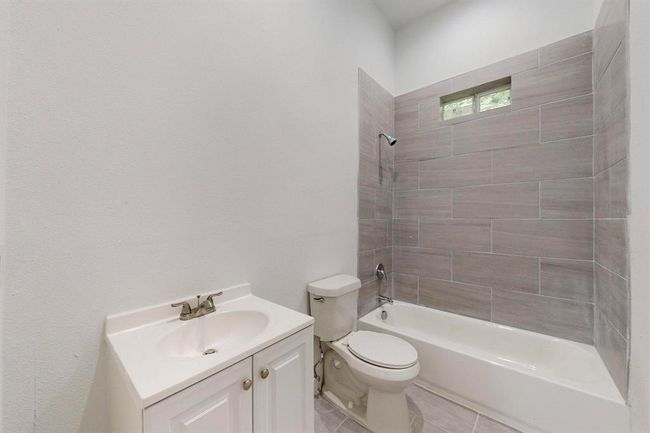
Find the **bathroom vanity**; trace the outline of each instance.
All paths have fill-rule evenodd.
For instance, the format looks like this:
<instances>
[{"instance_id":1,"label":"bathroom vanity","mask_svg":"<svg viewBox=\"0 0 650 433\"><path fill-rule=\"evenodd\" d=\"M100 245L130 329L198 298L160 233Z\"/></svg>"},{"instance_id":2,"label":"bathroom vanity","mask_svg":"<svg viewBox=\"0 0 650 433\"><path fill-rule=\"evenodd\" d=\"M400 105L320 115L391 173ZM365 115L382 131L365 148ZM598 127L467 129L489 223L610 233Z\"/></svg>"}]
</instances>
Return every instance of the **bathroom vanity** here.
<instances>
[{"instance_id":1,"label":"bathroom vanity","mask_svg":"<svg viewBox=\"0 0 650 433\"><path fill-rule=\"evenodd\" d=\"M106 319L106 337L109 350L108 371L110 423L110 433L189 433L210 431L228 433L265 432L313 432L313 320L310 316L294 311L252 295L250 285L246 284L222 290L224 295L214 299L215 312L183 322L179 317L180 308L170 308L171 302L111 316Z\"/></svg>"}]
</instances>

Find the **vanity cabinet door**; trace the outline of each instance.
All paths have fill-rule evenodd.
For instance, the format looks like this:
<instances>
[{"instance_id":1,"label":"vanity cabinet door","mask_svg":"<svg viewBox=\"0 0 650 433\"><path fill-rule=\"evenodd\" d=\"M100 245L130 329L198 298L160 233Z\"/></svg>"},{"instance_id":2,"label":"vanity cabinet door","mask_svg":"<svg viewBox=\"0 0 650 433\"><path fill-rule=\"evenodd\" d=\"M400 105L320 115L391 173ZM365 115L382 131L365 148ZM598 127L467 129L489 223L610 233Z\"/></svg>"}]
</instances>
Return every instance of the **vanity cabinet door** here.
<instances>
[{"instance_id":1,"label":"vanity cabinet door","mask_svg":"<svg viewBox=\"0 0 650 433\"><path fill-rule=\"evenodd\" d=\"M250 357L145 409L144 414L144 433L252 433L253 402L252 375L252 362Z\"/></svg>"},{"instance_id":2,"label":"vanity cabinet door","mask_svg":"<svg viewBox=\"0 0 650 433\"><path fill-rule=\"evenodd\" d=\"M311 326L253 355L254 394L254 433L313 433L314 427L313 396L314 392L313 377L313 328Z\"/></svg>"}]
</instances>

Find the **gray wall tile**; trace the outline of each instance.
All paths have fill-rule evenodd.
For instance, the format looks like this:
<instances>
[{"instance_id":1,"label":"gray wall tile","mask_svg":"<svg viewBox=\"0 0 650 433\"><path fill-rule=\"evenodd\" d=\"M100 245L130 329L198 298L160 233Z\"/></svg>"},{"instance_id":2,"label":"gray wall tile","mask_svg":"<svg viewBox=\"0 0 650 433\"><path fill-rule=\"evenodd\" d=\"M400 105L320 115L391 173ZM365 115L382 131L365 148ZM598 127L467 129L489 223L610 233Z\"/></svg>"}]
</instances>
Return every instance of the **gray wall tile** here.
<instances>
[{"instance_id":1,"label":"gray wall tile","mask_svg":"<svg viewBox=\"0 0 650 433\"><path fill-rule=\"evenodd\" d=\"M426 306L454 313L460 314L485 320L490 320L491 316L491 288L475 286L448 281L426 278L422 278L419 285L420 291L420 303Z\"/></svg>"},{"instance_id":2,"label":"gray wall tile","mask_svg":"<svg viewBox=\"0 0 650 433\"><path fill-rule=\"evenodd\" d=\"M361 154L359 158L359 180L358 178L359 185L368 187L377 188L381 186L379 180L379 167L377 161L372 159L365 155Z\"/></svg>"},{"instance_id":3,"label":"gray wall tile","mask_svg":"<svg viewBox=\"0 0 650 433\"><path fill-rule=\"evenodd\" d=\"M607 220L596 220L595 237L595 260L608 269L624 277L628 276L627 241L627 221L624 219L611 219Z\"/></svg>"},{"instance_id":4,"label":"gray wall tile","mask_svg":"<svg viewBox=\"0 0 650 433\"><path fill-rule=\"evenodd\" d=\"M400 246L418 246L418 222L411 220L403 220L395 219L392 224L393 236L393 245Z\"/></svg>"},{"instance_id":5,"label":"gray wall tile","mask_svg":"<svg viewBox=\"0 0 650 433\"><path fill-rule=\"evenodd\" d=\"M595 214L596 218L623 218L627 217L629 211L628 202L628 178L627 169L628 165L627 158L620 161L613 166L598 173L595 178Z\"/></svg>"},{"instance_id":6,"label":"gray wall tile","mask_svg":"<svg viewBox=\"0 0 650 433\"><path fill-rule=\"evenodd\" d=\"M596 312L595 345L623 396L627 398L627 387L629 343L627 339L629 315L628 253L626 220L629 210L627 184L627 158L629 147L627 78L628 78L627 44L625 36L627 27L628 0L604 0L594 31L594 134L594 165L596 174L595 201L596 228L595 233L595 292Z\"/></svg>"},{"instance_id":7,"label":"gray wall tile","mask_svg":"<svg viewBox=\"0 0 650 433\"><path fill-rule=\"evenodd\" d=\"M594 250L606 267L627 268L627 260L616 262L620 234L610 218L627 216L627 112L617 109L626 99L620 94L626 71L625 47L608 43L606 30L594 47L610 47L611 71L603 70L597 87L592 89L591 32L577 35L517 57L396 97L393 106L399 144L383 161L384 168L395 159L394 174L379 170L373 133L383 122L373 123L372 116L382 117L392 109L370 80L361 95L370 95L366 119L365 161L361 161L359 185L393 193L393 218L397 218L386 240L392 247L394 293L416 303L419 285L420 303L488 320L486 305L493 307L498 301L486 301L485 292L491 289L515 291L512 316L533 316L516 326L586 342L593 340L593 325L594 279L593 266ZM445 94L512 75L513 106L448 122L439 120L439 98ZM374 200L360 190L360 215L368 216L372 200L372 216L385 218L389 211L387 195L376 191ZM619 327L625 315L611 305L621 305L608 284L612 276L625 280L612 273L606 285L601 285L601 307ZM593 211L601 220L595 236L601 238L595 249ZM387 249L371 249L375 263ZM431 285L423 303L422 280ZM489 288L482 291L470 290L474 285ZM364 229L360 224L360 231L379 231L373 226ZM602 57L600 52L593 52L593 61ZM600 16L602 22L617 20Z\"/></svg>"},{"instance_id":8,"label":"gray wall tile","mask_svg":"<svg viewBox=\"0 0 650 433\"><path fill-rule=\"evenodd\" d=\"M498 289L522 291L537 294L539 290L539 259L535 258L500 255L481 253L454 253L453 262L453 280L456 281Z\"/></svg>"},{"instance_id":9,"label":"gray wall tile","mask_svg":"<svg viewBox=\"0 0 650 433\"><path fill-rule=\"evenodd\" d=\"M611 61L617 48L625 36L626 30L627 0L604 0L595 25L594 34L594 82L598 83Z\"/></svg>"},{"instance_id":10,"label":"gray wall tile","mask_svg":"<svg viewBox=\"0 0 650 433\"><path fill-rule=\"evenodd\" d=\"M374 253L373 249L368 251L363 251L358 254L358 278L363 282L368 281L374 279L374 269L375 265L374 260Z\"/></svg>"},{"instance_id":11,"label":"gray wall tile","mask_svg":"<svg viewBox=\"0 0 650 433\"><path fill-rule=\"evenodd\" d=\"M617 51L600 82L597 84L594 96L594 114L595 130L601 131L609 127L627 116L627 55L626 44L622 42Z\"/></svg>"},{"instance_id":12,"label":"gray wall tile","mask_svg":"<svg viewBox=\"0 0 650 433\"><path fill-rule=\"evenodd\" d=\"M413 303L418 303L418 276L414 275L392 273L393 283L393 295L396 299Z\"/></svg>"},{"instance_id":13,"label":"gray wall tile","mask_svg":"<svg viewBox=\"0 0 650 433\"><path fill-rule=\"evenodd\" d=\"M390 219L392 218L393 200L393 192L389 190L381 189L375 190L375 199L374 218L385 218Z\"/></svg>"},{"instance_id":14,"label":"gray wall tile","mask_svg":"<svg viewBox=\"0 0 650 433\"><path fill-rule=\"evenodd\" d=\"M396 162L394 166L394 187L395 191L418 189L419 184L418 171L419 161L406 161L404 162Z\"/></svg>"},{"instance_id":15,"label":"gray wall tile","mask_svg":"<svg viewBox=\"0 0 650 433\"><path fill-rule=\"evenodd\" d=\"M594 189L593 178L589 178L547 181L541 182L540 195L541 217L552 219L589 219L593 218L593 212L594 200L593 193Z\"/></svg>"},{"instance_id":16,"label":"gray wall tile","mask_svg":"<svg viewBox=\"0 0 650 433\"><path fill-rule=\"evenodd\" d=\"M593 344L593 304L561 299L551 298L523 293L498 290L493 290L493 296L492 317L494 322L500 323L589 344Z\"/></svg>"},{"instance_id":17,"label":"gray wall tile","mask_svg":"<svg viewBox=\"0 0 650 433\"><path fill-rule=\"evenodd\" d=\"M452 81L450 79L435 83L427 86L404 94L400 95L395 98L395 108L398 110L407 107L417 106L421 103L429 101L432 99L452 93Z\"/></svg>"},{"instance_id":18,"label":"gray wall tile","mask_svg":"<svg viewBox=\"0 0 650 433\"><path fill-rule=\"evenodd\" d=\"M627 280L609 271L598 264L595 264L595 290L596 306L604 315L610 323L624 337L628 337L628 328L630 301L629 285Z\"/></svg>"},{"instance_id":19,"label":"gray wall tile","mask_svg":"<svg viewBox=\"0 0 650 433\"><path fill-rule=\"evenodd\" d=\"M359 126L359 150L361 154L372 160L376 160L378 157L378 143L377 138L379 132L376 126L375 122L373 122L370 116L360 113Z\"/></svg>"},{"instance_id":20,"label":"gray wall tile","mask_svg":"<svg viewBox=\"0 0 650 433\"><path fill-rule=\"evenodd\" d=\"M535 218L539 216L539 183L504 184L457 188L453 191L453 216L460 218Z\"/></svg>"},{"instance_id":21,"label":"gray wall tile","mask_svg":"<svg viewBox=\"0 0 650 433\"><path fill-rule=\"evenodd\" d=\"M540 258L540 293L545 296L577 300L587 302L593 302L594 282L594 267L592 261L581 261L558 259L554 259Z\"/></svg>"},{"instance_id":22,"label":"gray wall tile","mask_svg":"<svg viewBox=\"0 0 650 433\"><path fill-rule=\"evenodd\" d=\"M624 398L627 398L628 380L628 364L627 353L628 341L618 333L600 311L596 308L595 319L595 327L594 331L595 345L613 379Z\"/></svg>"},{"instance_id":23,"label":"gray wall tile","mask_svg":"<svg viewBox=\"0 0 650 433\"><path fill-rule=\"evenodd\" d=\"M374 218L374 212L376 193L375 189L369 187L359 186L358 190L359 198L359 202L358 217L366 219L370 218Z\"/></svg>"},{"instance_id":24,"label":"gray wall tile","mask_svg":"<svg viewBox=\"0 0 650 433\"><path fill-rule=\"evenodd\" d=\"M494 220L493 225L493 251L497 253L544 257L589 260L593 260L593 220Z\"/></svg>"},{"instance_id":25,"label":"gray wall tile","mask_svg":"<svg viewBox=\"0 0 650 433\"><path fill-rule=\"evenodd\" d=\"M479 69L468 72L452 78L453 86L451 93L463 90L513 75L517 73L536 68L538 65L538 55L536 50L529 52L506 59Z\"/></svg>"},{"instance_id":26,"label":"gray wall tile","mask_svg":"<svg viewBox=\"0 0 650 433\"><path fill-rule=\"evenodd\" d=\"M395 192L394 207L394 218L414 219L420 217L446 218L451 217L451 191L447 189L434 189L430 190L419 190Z\"/></svg>"},{"instance_id":27,"label":"gray wall tile","mask_svg":"<svg viewBox=\"0 0 650 433\"><path fill-rule=\"evenodd\" d=\"M392 263L392 247L386 247L384 248L374 250L374 264L372 268L374 274L376 264L377 265L381 263L384 265L386 273L391 274L393 266Z\"/></svg>"},{"instance_id":28,"label":"gray wall tile","mask_svg":"<svg viewBox=\"0 0 650 433\"><path fill-rule=\"evenodd\" d=\"M364 251L387 247L388 245L388 220L384 219L361 219L359 222L359 251Z\"/></svg>"},{"instance_id":29,"label":"gray wall tile","mask_svg":"<svg viewBox=\"0 0 650 433\"><path fill-rule=\"evenodd\" d=\"M592 93L592 56L590 52L582 55L535 69L516 74L512 78L512 102L513 108L523 108L571 98Z\"/></svg>"},{"instance_id":30,"label":"gray wall tile","mask_svg":"<svg viewBox=\"0 0 650 433\"><path fill-rule=\"evenodd\" d=\"M539 107L533 107L528 109L511 112L487 118L467 122L453 126L453 153L456 155L481 151L528 145L539 143Z\"/></svg>"},{"instance_id":31,"label":"gray wall tile","mask_svg":"<svg viewBox=\"0 0 650 433\"><path fill-rule=\"evenodd\" d=\"M591 137L578 138L518 148L493 151L493 176L494 182L515 182L553 179L560 179L584 177L591 177L593 169L593 146Z\"/></svg>"},{"instance_id":32,"label":"gray wall tile","mask_svg":"<svg viewBox=\"0 0 650 433\"><path fill-rule=\"evenodd\" d=\"M592 50L592 31L587 31L546 46L541 48L539 51L539 58L540 66L544 66L553 63L573 57L593 51Z\"/></svg>"},{"instance_id":33,"label":"gray wall tile","mask_svg":"<svg viewBox=\"0 0 650 433\"><path fill-rule=\"evenodd\" d=\"M595 172L598 173L612 166L623 159L627 156L629 136L628 135L626 119L621 119L600 130L595 132L594 139L594 162Z\"/></svg>"},{"instance_id":34,"label":"gray wall tile","mask_svg":"<svg viewBox=\"0 0 650 433\"><path fill-rule=\"evenodd\" d=\"M440 111L440 97L435 97L430 100L420 103L418 107L419 119L419 130L430 130L438 128L441 126Z\"/></svg>"},{"instance_id":35,"label":"gray wall tile","mask_svg":"<svg viewBox=\"0 0 650 433\"><path fill-rule=\"evenodd\" d=\"M377 290L389 290L388 283L381 283L376 280L374 269L376 263L381 262L385 264L387 272L391 272L392 264L391 229L393 201L393 188L392 175L394 152L387 143L381 142L381 154L378 132L382 131L393 135L395 118L394 105L394 98L375 81L361 70L359 70L359 152L358 207L359 211L358 274L363 283L359 298L358 311L362 314L375 307Z\"/></svg>"},{"instance_id":36,"label":"gray wall tile","mask_svg":"<svg viewBox=\"0 0 650 433\"><path fill-rule=\"evenodd\" d=\"M418 104L405 107L395 110L395 128L397 136L401 137L405 135L417 133L419 123Z\"/></svg>"},{"instance_id":37,"label":"gray wall tile","mask_svg":"<svg viewBox=\"0 0 650 433\"><path fill-rule=\"evenodd\" d=\"M395 160L400 162L410 160L420 160L447 156L451 154L451 127L445 127L427 131L422 131L407 135L399 135L399 144L395 150Z\"/></svg>"},{"instance_id":38,"label":"gray wall tile","mask_svg":"<svg viewBox=\"0 0 650 433\"><path fill-rule=\"evenodd\" d=\"M451 252L442 250L407 247L399 247L397 246L393 248L393 268L396 273L417 275L422 276L449 280L451 277Z\"/></svg>"},{"instance_id":39,"label":"gray wall tile","mask_svg":"<svg viewBox=\"0 0 650 433\"><path fill-rule=\"evenodd\" d=\"M593 117L594 106L593 103L593 95L588 95L548 104L541 107L541 142L560 140L570 138L592 135L594 126Z\"/></svg>"},{"instance_id":40,"label":"gray wall tile","mask_svg":"<svg viewBox=\"0 0 650 433\"><path fill-rule=\"evenodd\" d=\"M382 294L388 296L391 294L391 288L389 283L385 280L382 281L375 279L363 283L359 291L358 303L357 308L359 318L371 311L378 306L377 295Z\"/></svg>"},{"instance_id":41,"label":"gray wall tile","mask_svg":"<svg viewBox=\"0 0 650 433\"><path fill-rule=\"evenodd\" d=\"M420 188L427 188L452 187L487 184L491 183L492 172L491 163L492 158L490 152L482 152L472 154L433 159L420 162L419 172Z\"/></svg>"},{"instance_id":42,"label":"gray wall tile","mask_svg":"<svg viewBox=\"0 0 650 433\"><path fill-rule=\"evenodd\" d=\"M489 220L485 219L424 219L420 221L420 230L419 245L422 247L447 249L455 251L491 252L491 224Z\"/></svg>"},{"instance_id":43,"label":"gray wall tile","mask_svg":"<svg viewBox=\"0 0 650 433\"><path fill-rule=\"evenodd\" d=\"M628 163L626 159L620 161L609 169L610 193L611 200L610 207L610 218L624 218L628 216L628 193L627 189L628 183Z\"/></svg>"},{"instance_id":44,"label":"gray wall tile","mask_svg":"<svg viewBox=\"0 0 650 433\"><path fill-rule=\"evenodd\" d=\"M609 169L599 172L595 177L595 218L609 218L611 214L611 203Z\"/></svg>"}]
</instances>

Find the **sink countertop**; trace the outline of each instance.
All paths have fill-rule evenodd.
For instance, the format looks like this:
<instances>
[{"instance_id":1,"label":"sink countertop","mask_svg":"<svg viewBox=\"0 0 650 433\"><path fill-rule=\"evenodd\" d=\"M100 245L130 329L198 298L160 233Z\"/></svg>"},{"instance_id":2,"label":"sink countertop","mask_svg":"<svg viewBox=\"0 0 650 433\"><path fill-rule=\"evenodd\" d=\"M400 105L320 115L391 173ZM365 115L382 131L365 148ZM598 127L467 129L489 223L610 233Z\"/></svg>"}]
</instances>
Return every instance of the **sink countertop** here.
<instances>
[{"instance_id":1,"label":"sink countertop","mask_svg":"<svg viewBox=\"0 0 650 433\"><path fill-rule=\"evenodd\" d=\"M129 383L134 399L143 409L173 394L238 362L302 329L312 325L314 321L312 317L252 295L250 284L243 284L223 290L223 295L215 299L216 311L205 316L187 321L180 321L179 316L179 308L170 308L171 302L109 316L106 320L106 339L112 355L118 362L118 367ZM260 312L267 316L268 322L262 330L251 338L241 338L245 341L231 342L213 354L205 356L176 356L160 348L161 342L176 332L182 332L181 328L222 313L251 312Z\"/></svg>"}]
</instances>

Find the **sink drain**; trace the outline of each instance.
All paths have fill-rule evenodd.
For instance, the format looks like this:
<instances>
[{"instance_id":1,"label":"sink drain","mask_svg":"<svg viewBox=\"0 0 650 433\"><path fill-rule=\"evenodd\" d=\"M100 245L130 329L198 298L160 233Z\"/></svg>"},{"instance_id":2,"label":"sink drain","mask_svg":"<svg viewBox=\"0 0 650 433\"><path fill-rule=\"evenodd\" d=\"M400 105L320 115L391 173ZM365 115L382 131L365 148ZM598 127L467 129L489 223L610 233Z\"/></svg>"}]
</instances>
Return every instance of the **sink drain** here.
<instances>
[{"instance_id":1,"label":"sink drain","mask_svg":"<svg viewBox=\"0 0 650 433\"><path fill-rule=\"evenodd\" d=\"M216 353L216 349L212 348L208 348L210 349L206 349L203 353L203 355L210 355Z\"/></svg>"}]
</instances>

